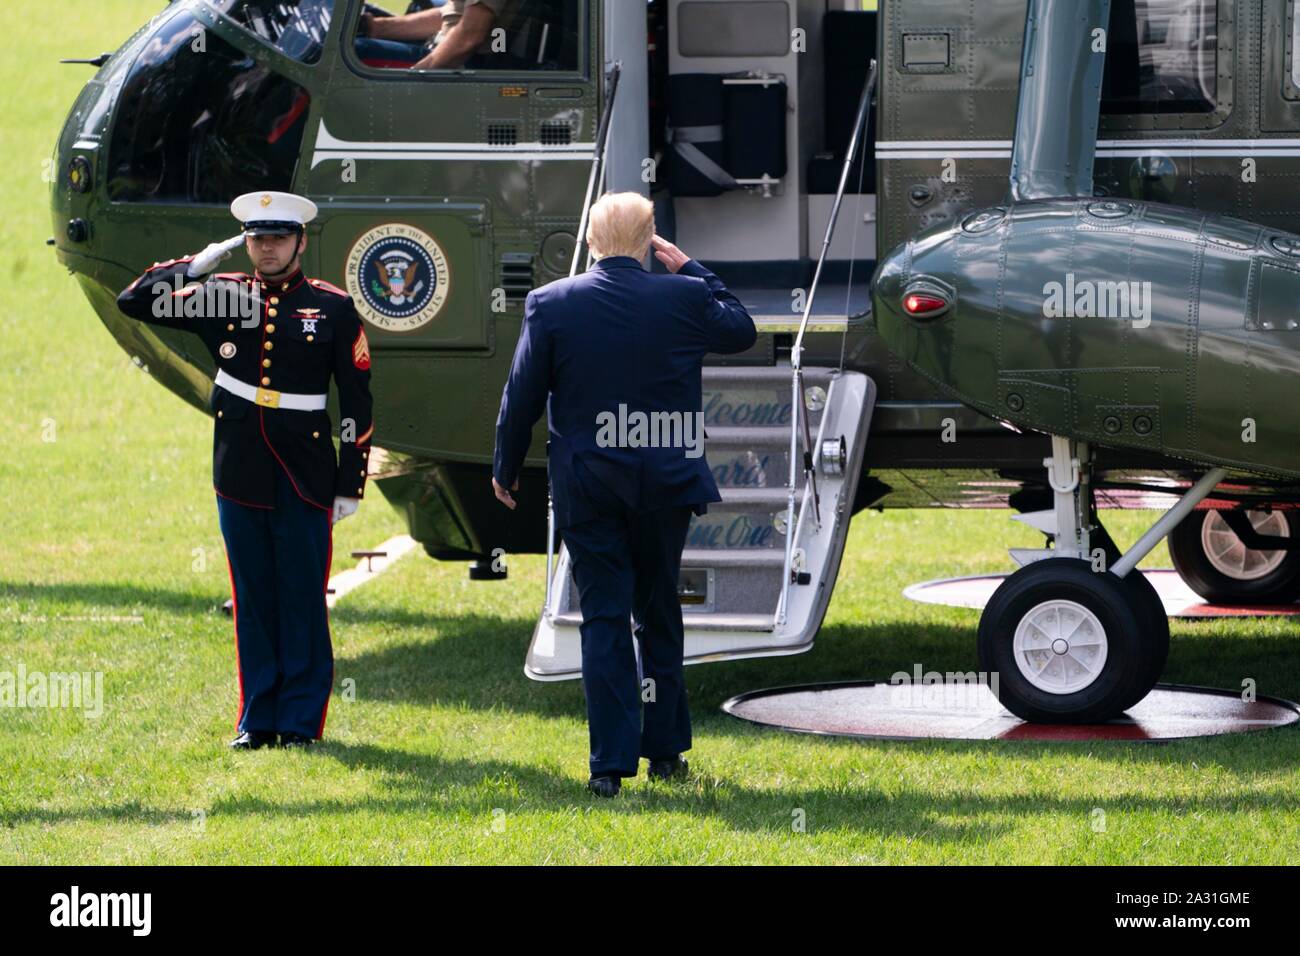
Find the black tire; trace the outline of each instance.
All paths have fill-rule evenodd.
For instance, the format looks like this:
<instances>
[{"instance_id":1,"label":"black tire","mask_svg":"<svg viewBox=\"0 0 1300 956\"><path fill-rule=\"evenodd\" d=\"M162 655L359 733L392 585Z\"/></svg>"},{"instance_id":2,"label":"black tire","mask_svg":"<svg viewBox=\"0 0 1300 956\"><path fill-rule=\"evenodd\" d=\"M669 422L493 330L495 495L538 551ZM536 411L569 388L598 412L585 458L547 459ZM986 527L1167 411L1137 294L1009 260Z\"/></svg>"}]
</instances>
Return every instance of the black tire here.
<instances>
[{"instance_id":1,"label":"black tire","mask_svg":"<svg viewBox=\"0 0 1300 956\"><path fill-rule=\"evenodd\" d=\"M1174 568L1185 583L1208 603L1224 605L1261 605L1294 603L1300 596L1300 550L1286 552L1280 564L1262 576L1251 579L1232 577L1216 567L1204 549L1202 533L1212 511L1193 511L1168 535L1168 546ZM1278 512L1285 520L1291 537L1300 537L1300 520L1292 511Z\"/></svg>"},{"instance_id":2,"label":"black tire","mask_svg":"<svg viewBox=\"0 0 1300 956\"><path fill-rule=\"evenodd\" d=\"M1163 603L1154 587L1138 569L1133 569L1123 580L1146 615L1145 619L1152 645L1149 670L1142 682L1149 687L1141 692L1141 696L1125 704L1125 710L1142 700L1162 675L1167 662L1170 640L1169 622ZM1108 570L1121 558L1121 552L1105 528L1097 521L1094 513L1095 528L1091 540L1092 546L1103 548L1105 555L1105 566Z\"/></svg>"},{"instance_id":3,"label":"black tire","mask_svg":"<svg viewBox=\"0 0 1300 956\"><path fill-rule=\"evenodd\" d=\"M1097 723L1116 717L1149 692L1163 666L1161 632L1165 635L1163 645L1167 653L1167 629L1156 628L1149 599L1141 585L1127 582L1108 572L1094 572L1089 562L1064 557L1036 561L1009 576L992 596L981 617L978 640L981 668L990 675L997 674L999 700L1008 710L1027 721L1043 723ZM1086 610L1102 629L1107 653L1095 677L1088 683L1057 693L1032 682L1018 662L1014 644L1017 628L1030 611L1051 614L1038 606L1050 601L1068 601ZM1085 670L1074 655L1064 654L1046 664L1078 682Z\"/></svg>"},{"instance_id":4,"label":"black tire","mask_svg":"<svg viewBox=\"0 0 1300 956\"><path fill-rule=\"evenodd\" d=\"M1138 569L1134 569L1122 580L1144 615L1144 625L1148 640L1148 665L1139 688L1138 696L1124 703L1122 709L1127 710L1145 697L1159 680L1166 666L1170 644L1169 620L1162 601L1155 588Z\"/></svg>"},{"instance_id":5,"label":"black tire","mask_svg":"<svg viewBox=\"0 0 1300 956\"><path fill-rule=\"evenodd\" d=\"M1167 663L1170 640L1169 621L1163 603L1154 587L1139 570L1135 569L1122 579L1133 593L1137 606L1145 615L1144 620L1151 642L1149 668L1138 688L1139 696L1123 705L1122 709L1126 710L1144 698L1162 675ZM1107 530L1100 522L1094 510L1092 517L1093 527L1090 543L1092 549L1102 548L1104 556L1104 568L1108 569L1118 562L1122 553Z\"/></svg>"}]
</instances>

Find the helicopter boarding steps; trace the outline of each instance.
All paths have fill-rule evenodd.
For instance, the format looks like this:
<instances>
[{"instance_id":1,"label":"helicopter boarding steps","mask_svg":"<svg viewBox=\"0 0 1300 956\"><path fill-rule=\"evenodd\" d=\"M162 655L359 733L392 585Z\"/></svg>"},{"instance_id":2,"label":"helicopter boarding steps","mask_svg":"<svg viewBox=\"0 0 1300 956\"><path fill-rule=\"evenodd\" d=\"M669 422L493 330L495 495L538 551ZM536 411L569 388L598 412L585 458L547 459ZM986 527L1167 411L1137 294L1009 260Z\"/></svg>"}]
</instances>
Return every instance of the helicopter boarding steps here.
<instances>
[{"instance_id":1,"label":"helicopter boarding steps","mask_svg":"<svg viewBox=\"0 0 1300 956\"><path fill-rule=\"evenodd\" d=\"M875 382L861 373L814 367L803 368L803 389L808 410L819 507L815 509L803 467L796 467L795 506L796 539L790 554L791 578L782 608L782 581L786 567L791 437L791 366L714 366L703 369L703 396L707 427L706 457L724 500L710 504L706 515L693 517L685 547L678 587L685 627L685 660L689 663L797 653L810 649L829 602L841 561L876 394ZM580 609L567 551L562 547L556 564L553 609L536 626L524 669L529 677L543 682L581 677Z\"/></svg>"}]
</instances>

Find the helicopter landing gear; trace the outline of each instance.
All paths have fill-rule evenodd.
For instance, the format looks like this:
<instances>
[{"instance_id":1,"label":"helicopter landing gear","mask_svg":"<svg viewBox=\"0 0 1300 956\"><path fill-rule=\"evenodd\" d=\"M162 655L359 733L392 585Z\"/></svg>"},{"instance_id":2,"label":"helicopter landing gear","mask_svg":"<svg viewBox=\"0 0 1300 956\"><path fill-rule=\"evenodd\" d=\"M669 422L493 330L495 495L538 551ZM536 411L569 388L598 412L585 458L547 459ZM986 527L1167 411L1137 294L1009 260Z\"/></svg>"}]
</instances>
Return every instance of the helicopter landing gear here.
<instances>
[{"instance_id":1,"label":"helicopter landing gear","mask_svg":"<svg viewBox=\"0 0 1300 956\"><path fill-rule=\"evenodd\" d=\"M1156 683L1168 658L1169 626L1157 593L1140 573L1131 573L1142 558L1211 492L1226 472L1217 467L1206 474L1125 553L1110 561L1118 551L1095 520L1089 487L1090 460L1086 444L1052 436L1053 456L1044 462L1054 495L1054 509L1018 517L1053 537L1053 549L1011 552L1024 565L1001 584L982 613L978 640L981 669L998 675L999 702L1022 719L1038 722L1090 723L1108 720L1140 701Z\"/></svg>"},{"instance_id":2,"label":"helicopter landing gear","mask_svg":"<svg viewBox=\"0 0 1300 956\"><path fill-rule=\"evenodd\" d=\"M1149 607L1124 581L1107 572L1094 572L1089 562L1071 558L1051 558L1037 561L1017 571L996 590L980 621L979 646L981 669L997 674L1000 702L1023 720L1051 723L1093 723L1108 720L1144 697L1154 683L1152 661L1163 656L1160 643L1167 652L1168 629L1151 633Z\"/></svg>"},{"instance_id":3,"label":"helicopter landing gear","mask_svg":"<svg viewBox=\"0 0 1300 956\"><path fill-rule=\"evenodd\" d=\"M473 581L483 581L506 580L508 576L508 570L503 566L498 564L496 559L479 559L471 562L468 571L469 579Z\"/></svg>"},{"instance_id":4,"label":"helicopter landing gear","mask_svg":"<svg viewBox=\"0 0 1300 956\"><path fill-rule=\"evenodd\" d=\"M1168 544L1175 570L1189 587L1209 603L1229 605L1254 604L1290 604L1300 598L1300 519L1295 512L1259 509L1230 514L1211 510L1191 512L1170 534ZM1258 549L1247 546L1230 523L1239 524L1247 519L1255 534L1268 538L1298 539L1294 549Z\"/></svg>"}]
</instances>

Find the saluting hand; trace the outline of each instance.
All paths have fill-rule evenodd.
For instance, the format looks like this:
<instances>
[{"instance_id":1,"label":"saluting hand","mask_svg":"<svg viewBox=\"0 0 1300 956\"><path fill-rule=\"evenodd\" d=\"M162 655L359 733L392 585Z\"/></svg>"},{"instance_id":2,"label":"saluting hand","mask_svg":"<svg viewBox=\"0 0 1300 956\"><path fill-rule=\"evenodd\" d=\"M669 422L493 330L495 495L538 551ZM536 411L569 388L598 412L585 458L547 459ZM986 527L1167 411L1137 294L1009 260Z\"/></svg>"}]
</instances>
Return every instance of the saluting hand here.
<instances>
[{"instance_id":1,"label":"saluting hand","mask_svg":"<svg viewBox=\"0 0 1300 956\"><path fill-rule=\"evenodd\" d=\"M512 510L516 508L516 503L509 490L507 490L493 477L492 482L494 493L497 499ZM512 484L512 490L517 491L519 487L518 477Z\"/></svg>"},{"instance_id":2,"label":"saluting hand","mask_svg":"<svg viewBox=\"0 0 1300 956\"><path fill-rule=\"evenodd\" d=\"M220 261L230 257L233 250L244 244L244 234L242 233L223 241L211 243L200 252L194 255L186 270L188 277L193 278L203 276L212 271Z\"/></svg>"},{"instance_id":3,"label":"saluting hand","mask_svg":"<svg viewBox=\"0 0 1300 956\"><path fill-rule=\"evenodd\" d=\"M680 250L677 246L656 234L652 236L651 242L657 259L672 273L676 273L691 258Z\"/></svg>"}]
</instances>

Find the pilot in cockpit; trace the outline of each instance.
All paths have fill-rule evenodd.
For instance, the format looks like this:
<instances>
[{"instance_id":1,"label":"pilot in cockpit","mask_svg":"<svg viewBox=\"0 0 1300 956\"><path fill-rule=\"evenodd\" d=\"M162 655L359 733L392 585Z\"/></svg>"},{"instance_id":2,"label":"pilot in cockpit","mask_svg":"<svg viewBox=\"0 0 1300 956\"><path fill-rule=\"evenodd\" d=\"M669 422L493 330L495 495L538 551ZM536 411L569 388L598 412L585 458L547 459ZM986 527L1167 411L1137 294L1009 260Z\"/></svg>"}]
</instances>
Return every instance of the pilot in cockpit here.
<instances>
[{"instance_id":1,"label":"pilot in cockpit","mask_svg":"<svg viewBox=\"0 0 1300 956\"><path fill-rule=\"evenodd\" d=\"M363 13L357 33L356 50L359 57L369 65L384 68L406 68L418 70L457 69L474 64L471 58L492 53L493 30L500 27L510 32L519 5L518 0L446 0L438 6L398 16L379 16L368 10Z\"/></svg>"}]
</instances>

